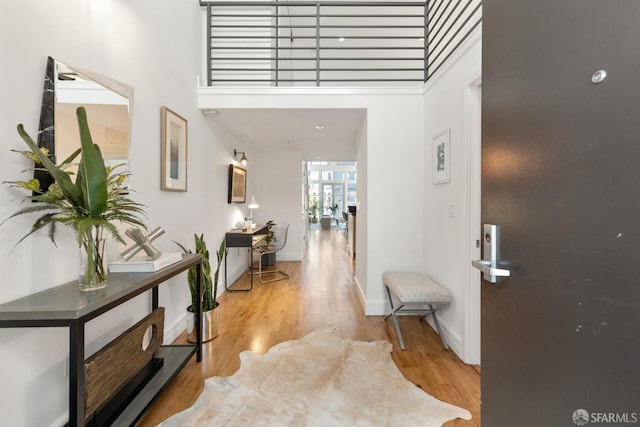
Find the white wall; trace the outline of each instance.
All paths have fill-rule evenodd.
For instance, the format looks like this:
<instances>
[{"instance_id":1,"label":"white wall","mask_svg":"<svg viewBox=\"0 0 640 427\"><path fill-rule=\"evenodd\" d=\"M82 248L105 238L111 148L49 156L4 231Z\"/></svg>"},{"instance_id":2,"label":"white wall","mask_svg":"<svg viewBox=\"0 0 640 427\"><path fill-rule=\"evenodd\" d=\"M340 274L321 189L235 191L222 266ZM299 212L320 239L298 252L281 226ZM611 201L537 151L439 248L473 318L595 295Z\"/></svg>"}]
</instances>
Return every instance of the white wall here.
<instances>
[{"instance_id":1,"label":"white wall","mask_svg":"<svg viewBox=\"0 0 640 427\"><path fill-rule=\"evenodd\" d=\"M235 223L245 205L227 205L227 170L237 140L206 119L196 107L196 80L200 72L201 10L196 1L144 0L61 0L54 2L34 2L19 0L4 0L0 6L0 48L4 65L0 69L1 100L0 121L0 181L24 178L21 171L29 167L28 162L9 150L26 148L16 131L16 125L21 122L32 136L37 132L44 70L47 56L100 73L133 86L135 90L131 159L133 198L147 205L149 227L163 226L167 233L155 242L162 251L177 250L172 239L193 246L193 232L204 233L213 251L226 231ZM67 375L68 333L66 328L0 329L0 411L3 425L37 427L62 424L66 420L68 380ZM42 232L13 247L28 230L34 219L25 217L13 219L0 226L0 304L77 278L78 252L73 234L68 230L60 229L57 249ZM188 119L188 190L185 194L160 191L160 106L166 106ZM148 297L141 296L87 324L87 348L90 353L137 321L149 309ZM166 307L165 327L168 340L184 329L185 309L190 300L184 273L161 287L160 303ZM0 189L0 221L19 209L20 192L3 185ZM241 270L243 258L230 253L230 276ZM117 257L117 248L109 257Z\"/></svg>"},{"instance_id":2,"label":"white wall","mask_svg":"<svg viewBox=\"0 0 640 427\"><path fill-rule=\"evenodd\" d=\"M303 238L305 222L301 189L303 184L302 167L302 155L298 152L254 152L250 161L255 164L253 176L248 179L254 181L255 195L260 207L254 211L254 222L264 224L270 220L289 223L289 229L286 245L277 256L278 260L300 261L303 255Z\"/></svg>"},{"instance_id":3,"label":"white wall","mask_svg":"<svg viewBox=\"0 0 640 427\"><path fill-rule=\"evenodd\" d=\"M448 289L452 295L453 303L438 314L452 349L459 355L463 354L463 337L465 333L465 323L468 310L470 267L468 256L471 239L468 240L469 204L468 138L465 120L469 84L479 76L481 71L481 31L476 31L444 68L443 73L427 84L424 100L424 163L425 167L424 184L424 230L423 234L424 248L423 271ZM430 182L432 158L431 147L433 136L445 128L450 128L450 183L434 185Z\"/></svg>"}]
</instances>

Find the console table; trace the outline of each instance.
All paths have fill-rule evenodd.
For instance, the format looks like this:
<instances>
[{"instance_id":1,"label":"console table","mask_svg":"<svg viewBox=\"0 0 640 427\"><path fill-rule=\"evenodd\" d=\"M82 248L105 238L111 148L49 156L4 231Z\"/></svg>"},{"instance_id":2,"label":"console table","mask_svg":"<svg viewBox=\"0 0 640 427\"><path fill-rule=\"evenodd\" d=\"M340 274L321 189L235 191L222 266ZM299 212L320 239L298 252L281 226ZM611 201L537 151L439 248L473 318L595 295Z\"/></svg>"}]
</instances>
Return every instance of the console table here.
<instances>
[{"instance_id":1,"label":"console table","mask_svg":"<svg viewBox=\"0 0 640 427\"><path fill-rule=\"evenodd\" d=\"M155 272L149 273L109 273L107 287L100 290L85 292L79 290L77 280L23 298L0 305L0 328L29 327L68 327L70 348L69 355L69 426L85 425L85 324L96 317L145 292L151 290L151 300L152 310L158 309L158 285L192 267L197 267L197 292L201 297L202 257L198 254L184 254L181 261ZM118 396L118 401L123 403L116 407L114 425L133 425L139 420L147 409L192 357L196 352L196 360L200 363L202 356L202 337L201 322L196 322L196 344L162 346L154 355L154 359L163 359L161 368L144 378L141 385L125 391L127 396ZM196 319L201 316L199 304L196 308Z\"/></svg>"}]
</instances>

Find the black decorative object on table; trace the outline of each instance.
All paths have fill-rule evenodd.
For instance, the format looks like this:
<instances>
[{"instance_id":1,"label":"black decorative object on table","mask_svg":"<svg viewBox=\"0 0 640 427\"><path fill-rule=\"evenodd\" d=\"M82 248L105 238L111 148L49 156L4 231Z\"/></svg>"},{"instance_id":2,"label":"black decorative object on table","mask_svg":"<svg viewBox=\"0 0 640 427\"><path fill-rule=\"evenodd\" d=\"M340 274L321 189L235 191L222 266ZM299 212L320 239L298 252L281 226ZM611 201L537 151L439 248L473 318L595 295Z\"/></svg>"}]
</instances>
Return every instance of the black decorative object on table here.
<instances>
[{"instance_id":1,"label":"black decorative object on table","mask_svg":"<svg viewBox=\"0 0 640 427\"><path fill-rule=\"evenodd\" d=\"M37 143L38 147L43 148L47 150L47 154L53 163L56 163L55 140L55 129L54 125L55 121L55 62L52 57L48 57L47 62L44 81ZM39 180L41 188L47 188L54 183L54 179L47 170L40 168L34 168L34 178Z\"/></svg>"}]
</instances>

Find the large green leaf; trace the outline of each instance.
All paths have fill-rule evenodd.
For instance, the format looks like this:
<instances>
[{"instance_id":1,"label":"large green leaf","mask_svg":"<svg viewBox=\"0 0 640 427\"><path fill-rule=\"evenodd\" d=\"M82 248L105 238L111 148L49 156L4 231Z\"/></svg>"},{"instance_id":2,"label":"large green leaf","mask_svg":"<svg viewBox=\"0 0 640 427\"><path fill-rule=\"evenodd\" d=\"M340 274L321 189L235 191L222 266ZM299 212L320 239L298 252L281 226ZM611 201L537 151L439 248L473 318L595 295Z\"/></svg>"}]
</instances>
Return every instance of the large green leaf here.
<instances>
[{"instance_id":1,"label":"large green leaf","mask_svg":"<svg viewBox=\"0 0 640 427\"><path fill-rule=\"evenodd\" d=\"M86 116L86 111L84 107L78 107L76 111L79 126L81 143L82 157L80 163L76 182L79 186L84 200L84 207L88 212L90 216L98 216L107 208L107 177L104 162L99 148L93 144Z\"/></svg>"},{"instance_id":2,"label":"large green leaf","mask_svg":"<svg viewBox=\"0 0 640 427\"><path fill-rule=\"evenodd\" d=\"M41 150L27 133L22 125L18 125L18 132L31 151L18 152L36 161L37 165L34 169L48 171L56 182L43 190L38 181L5 181L10 187L18 187L30 190L31 195L25 196L26 200L39 203L31 204L15 213L10 218L25 214L41 214L27 234L20 241L45 227L49 227L49 236L53 242L57 224L67 225L73 228L79 237L95 226L101 226L119 242L126 243L113 222L122 222L148 229L138 215L146 216L142 205L126 197L130 191L122 187L128 173L113 173L113 168L106 168L99 147L93 145L87 122L86 111L82 106L76 110L79 127L82 147L73 153L59 165L55 165L49 158L46 150ZM66 170L78 155L82 155L74 183L71 178L74 174Z\"/></svg>"},{"instance_id":3,"label":"large green leaf","mask_svg":"<svg viewBox=\"0 0 640 427\"><path fill-rule=\"evenodd\" d=\"M18 124L17 129L19 134L33 152L38 158L40 162L47 170L58 184L65 197L73 204L82 205L82 193L73 183L70 178L69 174L59 168L45 155L40 150L36 144L26 132L22 124Z\"/></svg>"}]
</instances>

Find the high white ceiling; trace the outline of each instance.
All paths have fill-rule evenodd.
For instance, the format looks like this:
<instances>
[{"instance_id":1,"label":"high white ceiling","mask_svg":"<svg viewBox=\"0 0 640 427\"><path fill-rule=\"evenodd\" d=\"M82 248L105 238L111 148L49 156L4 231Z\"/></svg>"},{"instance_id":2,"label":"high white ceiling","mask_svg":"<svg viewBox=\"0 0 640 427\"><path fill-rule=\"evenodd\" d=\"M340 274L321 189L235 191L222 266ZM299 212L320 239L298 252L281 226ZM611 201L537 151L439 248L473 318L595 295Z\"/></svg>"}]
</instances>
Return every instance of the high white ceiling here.
<instances>
[{"instance_id":1,"label":"high white ceiling","mask_svg":"<svg viewBox=\"0 0 640 427\"><path fill-rule=\"evenodd\" d=\"M219 109L203 111L212 120L217 121L220 125L239 139L243 145L236 147L240 152L245 149L258 152L263 151L297 151L302 153L303 161L356 161L355 139L357 130L365 116L365 109Z\"/></svg>"}]
</instances>

